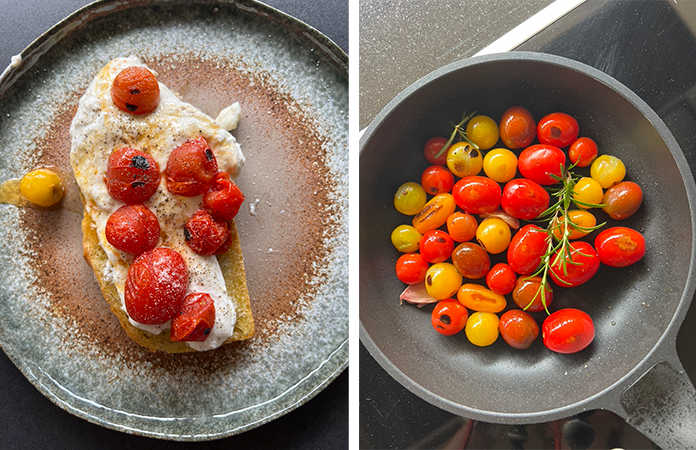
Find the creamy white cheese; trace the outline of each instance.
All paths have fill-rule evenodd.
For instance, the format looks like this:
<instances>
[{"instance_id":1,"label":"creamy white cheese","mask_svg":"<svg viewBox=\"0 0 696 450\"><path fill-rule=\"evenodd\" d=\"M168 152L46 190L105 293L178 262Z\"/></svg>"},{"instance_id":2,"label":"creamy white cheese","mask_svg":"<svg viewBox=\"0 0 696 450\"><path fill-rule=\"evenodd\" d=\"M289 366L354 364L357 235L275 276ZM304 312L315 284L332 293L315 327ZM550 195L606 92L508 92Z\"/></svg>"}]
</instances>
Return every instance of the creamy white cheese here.
<instances>
[{"instance_id":1,"label":"creamy white cheese","mask_svg":"<svg viewBox=\"0 0 696 450\"><path fill-rule=\"evenodd\" d=\"M231 105L221 110L216 119L215 118L215 122L225 129L231 131L236 129L241 118L241 108L240 103L236 102Z\"/></svg>"},{"instance_id":2,"label":"creamy white cheese","mask_svg":"<svg viewBox=\"0 0 696 450\"><path fill-rule=\"evenodd\" d=\"M100 243L108 256L110 276L119 293L122 308L125 312L124 289L128 268L133 260L132 256L116 249L107 242L104 229L109 216L124 203L109 196L104 180L109 155L118 148L131 147L148 153L157 161L161 174L165 170L170 151L185 142L203 135L215 154L220 170L227 171L233 180L244 163L244 157L234 137L195 107L182 101L160 82L160 101L156 110L149 114L138 116L121 111L112 102L110 92L112 81L120 71L129 66L144 66L137 57L116 59L105 66L94 79L79 103L79 107L71 126L71 164L78 184L85 199L85 208L95 223ZM205 342L187 342L190 347L201 351L219 347L232 334L236 320L236 312L227 291L222 273L215 256L201 256L192 251L185 242L183 234L184 225L202 203L202 196L188 198L170 194L163 179L154 195L145 203L158 217L162 236L158 245L172 248L182 255L189 269L189 281L188 292L204 292L209 294L215 302L216 322ZM141 324L130 319L133 326L157 334L169 328L170 324L152 325Z\"/></svg>"}]
</instances>

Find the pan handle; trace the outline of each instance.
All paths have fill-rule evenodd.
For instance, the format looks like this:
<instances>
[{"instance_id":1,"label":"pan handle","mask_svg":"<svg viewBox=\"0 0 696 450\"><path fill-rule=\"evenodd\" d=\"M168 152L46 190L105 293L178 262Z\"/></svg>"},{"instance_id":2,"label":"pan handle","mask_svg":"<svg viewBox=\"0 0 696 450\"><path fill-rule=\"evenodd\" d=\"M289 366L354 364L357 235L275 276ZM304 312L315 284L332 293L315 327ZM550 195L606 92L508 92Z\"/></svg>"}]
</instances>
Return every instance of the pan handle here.
<instances>
[{"instance_id":1,"label":"pan handle","mask_svg":"<svg viewBox=\"0 0 696 450\"><path fill-rule=\"evenodd\" d=\"M621 395L621 403L627 415L627 422L663 449L696 449L696 390L687 374L680 366L678 370L665 361L659 361Z\"/></svg>"}]
</instances>

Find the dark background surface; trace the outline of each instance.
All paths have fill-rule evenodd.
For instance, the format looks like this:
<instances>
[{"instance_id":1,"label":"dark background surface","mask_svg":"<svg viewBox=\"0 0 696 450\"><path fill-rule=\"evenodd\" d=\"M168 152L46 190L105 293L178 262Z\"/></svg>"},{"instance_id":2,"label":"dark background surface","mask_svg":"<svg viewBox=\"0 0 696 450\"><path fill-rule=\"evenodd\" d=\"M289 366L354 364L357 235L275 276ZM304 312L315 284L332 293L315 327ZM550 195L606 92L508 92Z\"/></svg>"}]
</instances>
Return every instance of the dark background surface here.
<instances>
[{"instance_id":1,"label":"dark background surface","mask_svg":"<svg viewBox=\"0 0 696 450\"><path fill-rule=\"evenodd\" d=\"M538 51L575 59L605 72L631 89L651 106L665 122L681 147L694 173L696 165L696 1L650 0L589 0L521 45L515 50ZM388 375L360 344L360 381L359 440L361 448L454 448L539 449L543 448L652 449L654 444L613 413L600 410L553 422L521 426L501 425L469 420L436 408L408 391ZM371 41L383 48L379 39L382 28L401 21L400 17L382 17L383 24L373 16L362 22L363 11L391 6L391 11L407 11L418 2L412 1L377 3L371 0L362 0L360 40L361 64L361 128L399 92L425 74L447 63L473 55L501 35L498 29L481 24L463 24L459 36L432 34L423 37L423 48L440 49L440 58L420 59L409 65L391 67L370 58L380 52L369 48ZM496 17L510 29L544 6L540 4L513 12L505 0L482 1L466 0L465 5L470 17ZM692 380L696 380L696 356L692 353L696 342L696 306L692 306L677 336L677 349L684 368ZM390 39L398 41L408 33L422 26L412 16L403 15L410 27L392 27ZM386 88L371 81L375 74L384 79L399 80L400 84ZM430 16L426 20L431 23L449 23L444 16Z\"/></svg>"},{"instance_id":2,"label":"dark background surface","mask_svg":"<svg viewBox=\"0 0 696 450\"><path fill-rule=\"evenodd\" d=\"M214 441L197 443L178 443L136 436L107 429L74 416L58 407L36 390L7 357L4 352L0 353L0 449L229 449L233 448L242 449L305 449L348 448L348 369L314 398L294 411L267 424L236 436ZM83 0L27 0L20 2L12 0L0 0L0 68L9 65L12 56L18 54L34 40L64 18L91 2ZM348 54L348 0L269 0L265 3L310 25L330 38Z\"/></svg>"}]
</instances>

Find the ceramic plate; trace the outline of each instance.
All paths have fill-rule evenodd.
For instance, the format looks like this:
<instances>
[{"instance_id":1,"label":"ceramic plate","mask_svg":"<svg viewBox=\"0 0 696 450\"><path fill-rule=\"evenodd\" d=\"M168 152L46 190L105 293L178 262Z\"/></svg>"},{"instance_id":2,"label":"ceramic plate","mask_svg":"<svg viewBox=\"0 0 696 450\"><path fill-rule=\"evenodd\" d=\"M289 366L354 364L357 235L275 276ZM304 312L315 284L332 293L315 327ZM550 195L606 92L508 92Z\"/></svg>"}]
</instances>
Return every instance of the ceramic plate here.
<instances>
[{"instance_id":1,"label":"ceramic plate","mask_svg":"<svg viewBox=\"0 0 696 450\"><path fill-rule=\"evenodd\" d=\"M36 166L55 166L67 179L67 193L60 209L46 211L0 204L0 345L35 387L60 407L90 421L119 431L174 440L206 440L232 435L259 426L303 404L334 379L347 366L348 352L348 173L348 98L347 55L315 30L275 10L251 1L99 1L70 16L26 49L0 79L0 181L16 179ZM237 217L257 332L253 339L201 354L172 355L151 353L129 340L110 311L82 254L80 225L81 209L69 165L69 126L80 96L100 68L115 57L137 55L158 73L159 80L214 118L221 109L238 100L243 116L235 135L248 159L238 180L247 200Z\"/></svg>"}]
</instances>

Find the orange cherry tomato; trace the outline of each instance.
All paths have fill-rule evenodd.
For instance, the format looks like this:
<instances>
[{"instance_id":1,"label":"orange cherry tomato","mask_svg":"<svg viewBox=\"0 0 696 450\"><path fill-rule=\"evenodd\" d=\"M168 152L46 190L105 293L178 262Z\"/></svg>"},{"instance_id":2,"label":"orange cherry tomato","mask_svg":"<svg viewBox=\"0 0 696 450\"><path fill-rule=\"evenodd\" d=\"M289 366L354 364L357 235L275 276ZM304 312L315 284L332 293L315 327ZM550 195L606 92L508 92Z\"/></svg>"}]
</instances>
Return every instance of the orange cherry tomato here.
<instances>
[{"instance_id":1,"label":"orange cherry tomato","mask_svg":"<svg viewBox=\"0 0 696 450\"><path fill-rule=\"evenodd\" d=\"M454 176L448 169L440 165L434 165L429 167L422 173L421 180L421 185L426 192L431 195L434 195L445 192L449 192L454 184Z\"/></svg>"},{"instance_id":2,"label":"orange cherry tomato","mask_svg":"<svg viewBox=\"0 0 696 450\"><path fill-rule=\"evenodd\" d=\"M536 136L536 123L531 113L525 108L518 106L513 106L504 112L501 118L499 126L499 132L500 138L508 149L515 149L527 147L533 142Z\"/></svg>"},{"instance_id":3,"label":"orange cherry tomato","mask_svg":"<svg viewBox=\"0 0 696 450\"><path fill-rule=\"evenodd\" d=\"M167 188L171 193L187 197L193 197L205 193L218 171L218 165L214 154L204 137L200 137L183 144L172 151L168 160L166 169L167 183Z\"/></svg>"},{"instance_id":4,"label":"orange cherry tomato","mask_svg":"<svg viewBox=\"0 0 696 450\"><path fill-rule=\"evenodd\" d=\"M156 215L145 206L140 204L122 206L109 216L105 228L105 234L107 241L117 249L137 256L144 252L155 248L159 239L160 229L159 223Z\"/></svg>"},{"instance_id":5,"label":"orange cherry tomato","mask_svg":"<svg viewBox=\"0 0 696 450\"><path fill-rule=\"evenodd\" d=\"M455 242L464 242L472 240L475 237L478 226L478 224L475 217L470 214L458 211L456 211L450 215L447 220L447 231Z\"/></svg>"},{"instance_id":6,"label":"orange cherry tomato","mask_svg":"<svg viewBox=\"0 0 696 450\"><path fill-rule=\"evenodd\" d=\"M172 319L170 337L172 341L199 342L205 341L208 337L215 323L215 307L214 302L210 295L206 293L191 293L185 297L178 313Z\"/></svg>"},{"instance_id":7,"label":"orange cherry tomato","mask_svg":"<svg viewBox=\"0 0 696 450\"><path fill-rule=\"evenodd\" d=\"M457 293L457 298L460 303L469 309L480 312L498 313L506 308L507 302L504 296L496 293L478 284L468 283L464 283L459 289Z\"/></svg>"},{"instance_id":8,"label":"orange cherry tomato","mask_svg":"<svg viewBox=\"0 0 696 450\"><path fill-rule=\"evenodd\" d=\"M439 301L432 312L431 318L431 322L435 330L441 334L449 336L459 333L465 327L468 317L468 311L463 305L453 298L450 298Z\"/></svg>"},{"instance_id":9,"label":"orange cherry tomato","mask_svg":"<svg viewBox=\"0 0 696 450\"><path fill-rule=\"evenodd\" d=\"M123 111L138 115L150 113L156 109L159 103L160 95L159 85L154 75L147 68L132 66L121 71L115 78L112 84L111 91L111 96L114 103L117 107Z\"/></svg>"},{"instance_id":10,"label":"orange cherry tomato","mask_svg":"<svg viewBox=\"0 0 696 450\"><path fill-rule=\"evenodd\" d=\"M447 193L442 193L435 196L425 204L421 210L413 217L412 224L415 229L422 234L428 231L438 228L446 223L447 219L456 209L456 205L451 194Z\"/></svg>"}]
</instances>

